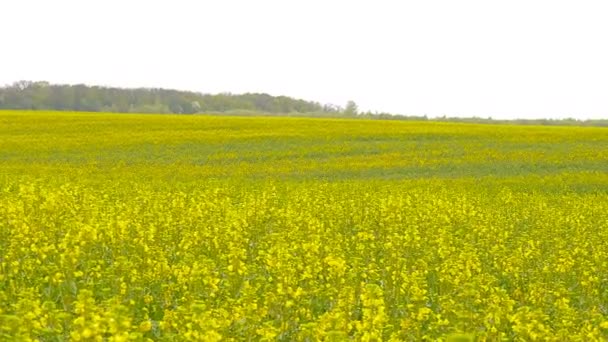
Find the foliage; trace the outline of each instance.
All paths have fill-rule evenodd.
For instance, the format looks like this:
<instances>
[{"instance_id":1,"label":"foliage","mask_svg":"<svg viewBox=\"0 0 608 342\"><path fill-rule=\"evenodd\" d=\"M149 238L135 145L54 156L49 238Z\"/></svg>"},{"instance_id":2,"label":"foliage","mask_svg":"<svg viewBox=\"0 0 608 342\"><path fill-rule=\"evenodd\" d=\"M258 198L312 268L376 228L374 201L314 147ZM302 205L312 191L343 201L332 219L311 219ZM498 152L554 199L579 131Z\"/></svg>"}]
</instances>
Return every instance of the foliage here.
<instances>
[{"instance_id":1,"label":"foliage","mask_svg":"<svg viewBox=\"0 0 608 342\"><path fill-rule=\"evenodd\" d=\"M474 125L446 123L284 118L255 118L3 112L0 119L0 340L216 341L263 340L295 341L544 340L604 340L608 338L608 134L603 128Z\"/></svg>"},{"instance_id":2,"label":"foliage","mask_svg":"<svg viewBox=\"0 0 608 342\"><path fill-rule=\"evenodd\" d=\"M215 95L165 89L144 88L132 89L114 88L82 85L54 85L44 82L19 81L4 87L0 87L0 109L25 110L46 110L159 114L190 114L201 113L221 115L256 116L322 117L331 118L352 118L382 120L458 122L469 123L583 126L608 126L608 120L580 120L572 118L560 119L528 119L498 120L490 118L468 117L437 117L429 119L426 115L407 115L383 112L362 112L354 101L348 101L344 107L331 104L322 105L316 102L297 99L285 96L272 96L267 94L253 93L239 94L223 93Z\"/></svg>"},{"instance_id":3,"label":"foliage","mask_svg":"<svg viewBox=\"0 0 608 342\"><path fill-rule=\"evenodd\" d=\"M359 112L357 104L353 101L351 100L347 102L344 112L345 115L350 116L356 116L358 113Z\"/></svg>"},{"instance_id":4,"label":"foliage","mask_svg":"<svg viewBox=\"0 0 608 342\"><path fill-rule=\"evenodd\" d=\"M224 93L215 95L173 90L140 88L136 89L127 89L79 85L52 85L47 82L39 82L21 81L0 89L0 109L55 110L69 110L94 112L109 111L129 113L163 113L190 114L202 112L225 112L231 110L249 110L268 113L304 113L315 112L336 113L339 109L328 105L324 106L315 102L301 100L283 96L273 96L266 94L254 94L250 93L239 95Z\"/></svg>"}]
</instances>

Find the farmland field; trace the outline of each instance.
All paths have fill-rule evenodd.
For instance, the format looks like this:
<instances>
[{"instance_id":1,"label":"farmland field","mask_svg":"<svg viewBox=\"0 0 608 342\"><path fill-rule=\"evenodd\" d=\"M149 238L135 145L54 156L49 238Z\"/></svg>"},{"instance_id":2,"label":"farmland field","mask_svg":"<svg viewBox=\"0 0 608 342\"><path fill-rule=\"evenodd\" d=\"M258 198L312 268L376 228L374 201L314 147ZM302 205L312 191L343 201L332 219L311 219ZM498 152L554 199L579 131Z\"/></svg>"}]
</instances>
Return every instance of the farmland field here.
<instances>
[{"instance_id":1,"label":"farmland field","mask_svg":"<svg viewBox=\"0 0 608 342\"><path fill-rule=\"evenodd\" d=\"M0 112L0 340L29 341L131 341L274 341L563 340L608 340L608 128L486 125L394 121L30 112Z\"/></svg>"}]
</instances>

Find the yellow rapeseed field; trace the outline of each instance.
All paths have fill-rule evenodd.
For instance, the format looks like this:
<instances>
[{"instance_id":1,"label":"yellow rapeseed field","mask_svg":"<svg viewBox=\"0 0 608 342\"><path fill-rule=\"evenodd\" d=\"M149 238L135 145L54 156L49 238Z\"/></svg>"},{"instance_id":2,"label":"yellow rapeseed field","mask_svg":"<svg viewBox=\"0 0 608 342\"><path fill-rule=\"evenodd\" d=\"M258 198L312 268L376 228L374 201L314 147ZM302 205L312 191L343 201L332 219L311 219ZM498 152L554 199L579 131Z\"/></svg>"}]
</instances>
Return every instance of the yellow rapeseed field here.
<instances>
[{"instance_id":1,"label":"yellow rapeseed field","mask_svg":"<svg viewBox=\"0 0 608 342\"><path fill-rule=\"evenodd\" d=\"M0 341L391 341L608 340L608 129L326 119L257 118L28 112L0 112Z\"/></svg>"}]
</instances>

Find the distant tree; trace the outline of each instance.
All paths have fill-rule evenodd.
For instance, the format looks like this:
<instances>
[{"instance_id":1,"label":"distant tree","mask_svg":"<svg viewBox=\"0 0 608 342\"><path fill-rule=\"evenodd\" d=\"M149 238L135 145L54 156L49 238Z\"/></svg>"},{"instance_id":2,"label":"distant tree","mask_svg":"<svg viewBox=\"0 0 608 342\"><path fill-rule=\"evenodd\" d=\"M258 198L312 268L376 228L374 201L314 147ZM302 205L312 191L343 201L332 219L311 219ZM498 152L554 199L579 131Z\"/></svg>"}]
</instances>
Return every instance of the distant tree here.
<instances>
[{"instance_id":1,"label":"distant tree","mask_svg":"<svg viewBox=\"0 0 608 342\"><path fill-rule=\"evenodd\" d=\"M181 105L177 103L171 103L169 107L170 111L175 114L179 114L183 113L183 109Z\"/></svg>"},{"instance_id":2,"label":"distant tree","mask_svg":"<svg viewBox=\"0 0 608 342\"><path fill-rule=\"evenodd\" d=\"M336 113L342 111L340 107L332 106L323 106L316 102L307 101L284 96L274 96L259 93L241 94L222 93L214 95L164 89L150 89L146 88L132 89L126 89L81 85L52 85L46 82L19 81L4 87L0 87L0 108L9 109L33 109L130 112L184 113L241 111L271 113Z\"/></svg>"},{"instance_id":3,"label":"distant tree","mask_svg":"<svg viewBox=\"0 0 608 342\"><path fill-rule=\"evenodd\" d=\"M19 90L23 91L31 87L31 86L35 83L31 81L22 80L14 83L13 86Z\"/></svg>"},{"instance_id":4,"label":"distant tree","mask_svg":"<svg viewBox=\"0 0 608 342\"><path fill-rule=\"evenodd\" d=\"M192 101L191 103L191 107L193 111L193 113L200 112L201 108L201 106L199 102L197 101Z\"/></svg>"},{"instance_id":5,"label":"distant tree","mask_svg":"<svg viewBox=\"0 0 608 342\"><path fill-rule=\"evenodd\" d=\"M356 116L358 113L358 107L356 103L354 101L350 100L351 101L348 101L344 110L344 114L348 116Z\"/></svg>"},{"instance_id":6,"label":"distant tree","mask_svg":"<svg viewBox=\"0 0 608 342\"><path fill-rule=\"evenodd\" d=\"M323 112L332 113L336 113L341 111L341 109L339 106L329 103L324 105L323 104L322 110Z\"/></svg>"}]
</instances>

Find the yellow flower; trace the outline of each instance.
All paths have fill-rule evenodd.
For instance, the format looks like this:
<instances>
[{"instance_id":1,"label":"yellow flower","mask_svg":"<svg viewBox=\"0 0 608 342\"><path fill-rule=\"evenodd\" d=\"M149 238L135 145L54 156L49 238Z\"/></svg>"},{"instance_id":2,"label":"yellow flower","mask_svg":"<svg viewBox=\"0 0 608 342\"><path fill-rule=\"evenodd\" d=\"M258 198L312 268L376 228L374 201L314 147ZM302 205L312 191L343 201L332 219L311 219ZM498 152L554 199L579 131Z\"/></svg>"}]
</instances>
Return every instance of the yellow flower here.
<instances>
[{"instance_id":1,"label":"yellow flower","mask_svg":"<svg viewBox=\"0 0 608 342\"><path fill-rule=\"evenodd\" d=\"M149 320L147 320L140 323L139 328L140 331L143 332L147 332L151 330L152 328L152 322Z\"/></svg>"}]
</instances>

